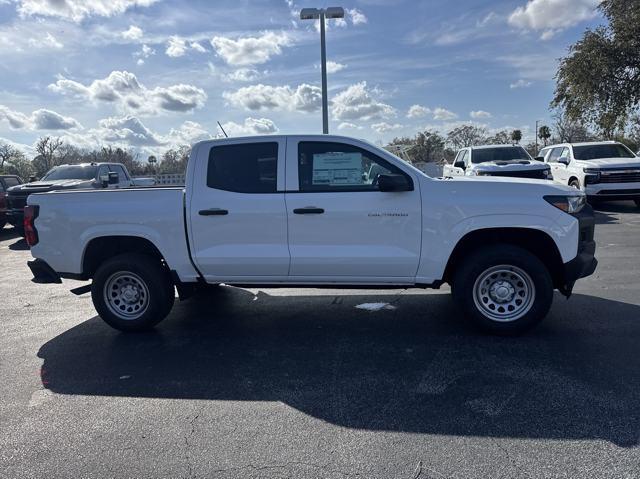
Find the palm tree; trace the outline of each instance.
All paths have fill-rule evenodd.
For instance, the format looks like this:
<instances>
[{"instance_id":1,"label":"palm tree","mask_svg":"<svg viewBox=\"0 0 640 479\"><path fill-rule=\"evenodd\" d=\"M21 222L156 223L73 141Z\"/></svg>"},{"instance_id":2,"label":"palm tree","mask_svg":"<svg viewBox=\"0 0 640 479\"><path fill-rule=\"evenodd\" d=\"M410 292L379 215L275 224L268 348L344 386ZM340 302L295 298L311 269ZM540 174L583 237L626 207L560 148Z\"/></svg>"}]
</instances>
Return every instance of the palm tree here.
<instances>
[{"instance_id":1,"label":"palm tree","mask_svg":"<svg viewBox=\"0 0 640 479\"><path fill-rule=\"evenodd\" d=\"M515 129L511 134L511 138L514 142L515 143L519 143L522 138L522 134L521 130Z\"/></svg>"},{"instance_id":2,"label":"palm tree","mask_svg":"<svg viewBox=\"0 0 640 479\"><path fill-rule=\"evenodd\" d=\"M549 127L545 125L541 125L539 129L538 134L538 138L542 140L543 144L546 148L548 140L551 136L551 131Z\"/></svg>"}]
</instances>

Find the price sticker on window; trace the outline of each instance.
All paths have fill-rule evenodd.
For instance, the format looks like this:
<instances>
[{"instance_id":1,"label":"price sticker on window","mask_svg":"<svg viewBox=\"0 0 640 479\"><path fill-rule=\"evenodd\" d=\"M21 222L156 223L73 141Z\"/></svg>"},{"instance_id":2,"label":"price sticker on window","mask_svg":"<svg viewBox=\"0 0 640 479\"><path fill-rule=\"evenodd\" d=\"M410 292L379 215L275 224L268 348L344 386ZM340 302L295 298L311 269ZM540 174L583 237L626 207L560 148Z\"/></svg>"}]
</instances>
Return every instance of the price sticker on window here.
<instances>
[{"instance_id":1,"label":"price sticker on window","mask_svg":"<svg viewBox=\"0 0 640 479\"><path fill-rule=\"evenodd\" d=\"M364 184L362 162L362 154L357 152L352 153L338 152L327 152L329 153L313 154L313 169L312 184L317 185L340 186L355 186Z\"/></svg>"}]
</instances>

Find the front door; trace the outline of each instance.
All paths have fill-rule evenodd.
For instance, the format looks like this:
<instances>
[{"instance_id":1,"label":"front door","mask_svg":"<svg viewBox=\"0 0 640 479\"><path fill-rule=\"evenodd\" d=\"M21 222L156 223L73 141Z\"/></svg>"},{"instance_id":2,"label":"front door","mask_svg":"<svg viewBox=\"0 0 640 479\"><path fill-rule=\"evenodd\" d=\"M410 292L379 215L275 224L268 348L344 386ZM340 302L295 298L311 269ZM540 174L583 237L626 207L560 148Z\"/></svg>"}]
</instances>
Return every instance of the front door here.
<instances>
[{"instance_id":1,"label":"front door","mask_svg":"<svg viewBox=\"0 0 640 479\"><path fill-rule=\"evenodd\" d=\"M258 142L254 139L232 140L212 145L202 145L199 150L189 197L187 201L190 214L190 229L189 233L194 261L207 281L244 281L285 280L288 273L290 258L287 243L287 219L284 196L284 162L286 142L282 137Z\"/></svg>"},{"instance_id":2,"label":"front door","mask_svg":"<svg viewBox=\"0 0 640 479\"><path fill-rule=\"evenodd\" d=\"M302 138L288 140L286 201L289 225L289 247L291 255L290 280L329 282L333 281L376 282L414 280L419 262L421 245L421 202L417 175L409 169L404 170L391 158L386 159L357 143L323 141L313 137L306 141ZM377 185L378 175L390 173L405 175L413 186L413 191L381 192Z\"/></svg>"}]
</instances>

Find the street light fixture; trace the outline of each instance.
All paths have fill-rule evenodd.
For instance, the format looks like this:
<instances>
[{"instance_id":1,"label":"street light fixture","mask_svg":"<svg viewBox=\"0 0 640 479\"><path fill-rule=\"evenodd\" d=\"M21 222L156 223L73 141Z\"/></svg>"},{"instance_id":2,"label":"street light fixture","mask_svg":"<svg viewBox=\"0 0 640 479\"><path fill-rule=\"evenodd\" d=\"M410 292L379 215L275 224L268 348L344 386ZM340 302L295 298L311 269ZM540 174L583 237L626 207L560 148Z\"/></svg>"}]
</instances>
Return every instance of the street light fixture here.
<instances>
[{"instance_id":1,"label":"street light fixture","mask_svg":"<svg viewBox=\"0 0 640 479\"><path fill-rule=\"evenodd\" d=\"M322 105L323 127L323 134L329 134L328 123L328 102L327 83L326 60L325 24L325 18L334 19L344 18L344 9L341 7L329 7L325 9L309 8L303 8L300 12L300 20L312 20L319 19L320 25L321 47L321 64L322 86Z\"/></svg>"}]
</instances>

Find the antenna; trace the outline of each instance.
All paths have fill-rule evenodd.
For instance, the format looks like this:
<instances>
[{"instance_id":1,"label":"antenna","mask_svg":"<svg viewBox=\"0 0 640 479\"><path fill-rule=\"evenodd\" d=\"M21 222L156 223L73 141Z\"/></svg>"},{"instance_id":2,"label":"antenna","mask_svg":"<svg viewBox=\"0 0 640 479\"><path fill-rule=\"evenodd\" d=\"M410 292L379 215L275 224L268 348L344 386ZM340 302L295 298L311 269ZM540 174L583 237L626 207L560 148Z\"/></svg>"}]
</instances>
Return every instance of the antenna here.
<instances>
[{"instance_id":1,"label":"antenna","mask_svg":"<svg viewBox=\"0 0 640 479\"><path fill-rule=\"evenodd\" d=\"M219 127L223 133L226 139L227 137L228 139L228 136L219 121L217 121L217 123Z\"/></svg>"}]
</instances>

